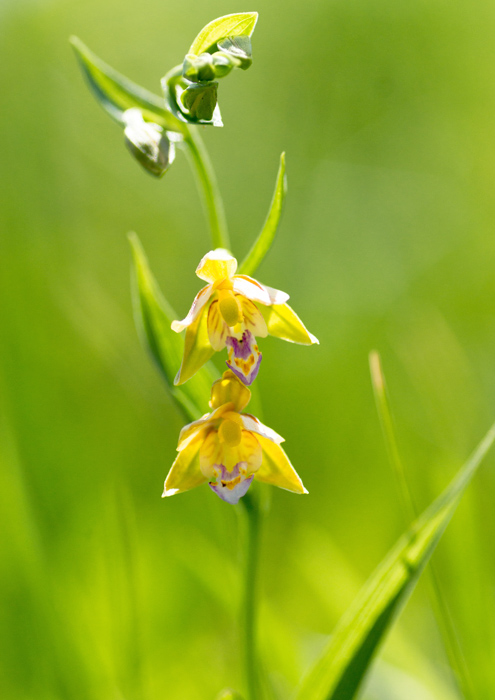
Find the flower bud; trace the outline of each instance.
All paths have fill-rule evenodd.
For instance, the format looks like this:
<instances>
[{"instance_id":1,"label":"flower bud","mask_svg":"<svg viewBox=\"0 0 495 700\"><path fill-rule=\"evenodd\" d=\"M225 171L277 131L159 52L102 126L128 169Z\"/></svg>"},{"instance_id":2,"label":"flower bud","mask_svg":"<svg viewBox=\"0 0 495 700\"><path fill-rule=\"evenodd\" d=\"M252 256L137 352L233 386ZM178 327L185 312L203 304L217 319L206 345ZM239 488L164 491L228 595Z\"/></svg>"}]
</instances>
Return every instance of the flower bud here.
<instances>
[{"instance_id":1,"label":"flower bud","mask_svg":"<svg viewBox=\"0 0 495 700\"><path fill-rule=\"evenodd\" d=\"M215 74L215 78L219 79L226 76L234 67L234 63L231 58L227 53L220 51L212 54L212 63L214 70Z\"/></svg>"},{"instance_id":2,"label":"flower bud","mask_svg":"<svg viewBox=\"0 0 495 700\"><path fill-rule=\"evenodd\" d=\"M251 396L250 390L241 382L237 378L231 370L227 370L223 375L221 379L216 381L212 386L210 406L213 410L227 403L233 403L236 411L240 412L246 407L250 400Z\"/></svg>"},{"instance_id":3,"label":"flower bud","mask_svg":"<svg viewBox=\"0 0 495 700\"><path fill-rule=\"evenodd\" d=\"M248 69L252 63L252 50L250 36L234 36L232 37L228 37L218 42L217 45L221 52L228 55L233 60L234 64L244 70Z\"/></svg>"},{"instance_id":4,"label":"flower bud","mask_svg":"<svg viewBox=\"0 0 495 700\"><path fill-rule=\"evenodd\" d=\"M188 80L192 82L208 82L214 80L216 76L214 67L212 57L209 53L203 53L198 56L191 54L186 55L183 66L183 76Z\"/></svg>"},{"instance_id":5,"label":"flower bud","mask_svg":"<svg viewBox=\"0 0 495 700\"><path fill-rule=\"evenodd\" d=\"M218 83L212 82L205 85L194 83L185 89L182 93L180 98L184 107L188 110L190 116L195 119L205 121L211 121L217 102L217 91Z\"/></svg>"},{"instance_id":6,"label":"flower bud","mask_svg":"<svg viewBox=\"0 0 495 700\"><path fill-rule=\"evenodd\" d=\"M174 160L175 154L175 148L162 127L152 122L145 121L140 110L135 108L124 111L123 120L126 125L124 130L125 142L130 152L147 171L158 177L162 176Z\"/></svg>"}]
</instances>

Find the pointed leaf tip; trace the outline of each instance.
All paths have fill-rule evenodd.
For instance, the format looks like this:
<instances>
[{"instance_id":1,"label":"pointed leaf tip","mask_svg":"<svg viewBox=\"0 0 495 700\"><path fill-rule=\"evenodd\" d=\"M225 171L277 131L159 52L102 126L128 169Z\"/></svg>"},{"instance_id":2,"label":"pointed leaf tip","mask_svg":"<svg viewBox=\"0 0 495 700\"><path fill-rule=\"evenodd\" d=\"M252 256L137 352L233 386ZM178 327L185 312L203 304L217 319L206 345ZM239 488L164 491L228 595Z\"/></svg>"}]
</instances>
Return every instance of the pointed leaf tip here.
<instances>
[{"instance_id":1,"label":"pointed leaf tip","mask_svg":"<svg viewBox=\"0 0 495 700\"><path fill-rule=\"evenodd\" d=\"M250 12L246 13L236 13L220 17L207 24L199 33L193 42L188 53L198 55L203 53L217 50L217 43L228 37L245 36L251 36L258 20L258 12Z\"/></svg>"},{"instance_id":2,"label":"pointed leaf tip","mask_svg":"<svg viewBox=\"0 0 495 700\"><path fill-rule=\"evenodd\" d=\"M285 152L282 152L278 171L277 175L275 188L267 217L260 233L255 242L239 267L239 274L253 275L267 254L275 238L282 214L287 190L287 183L285 157Z\"/></svg>"}]
</instances>

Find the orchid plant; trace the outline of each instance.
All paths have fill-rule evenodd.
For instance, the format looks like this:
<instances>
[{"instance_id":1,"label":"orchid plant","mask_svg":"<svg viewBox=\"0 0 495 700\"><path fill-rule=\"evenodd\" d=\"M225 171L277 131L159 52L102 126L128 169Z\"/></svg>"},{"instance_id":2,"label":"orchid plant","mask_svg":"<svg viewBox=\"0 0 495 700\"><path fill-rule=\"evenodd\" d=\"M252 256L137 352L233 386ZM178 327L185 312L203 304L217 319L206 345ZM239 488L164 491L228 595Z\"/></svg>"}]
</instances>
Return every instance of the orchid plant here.
<instances>
[{"instance_id":1,"label":"orchid plant","mask_svg":"<svg viewBox=\"0 0 495 700\"><path fill-rule=\"evenodd\" d=\"M176 457L166 478L163 496L170 497L206 483L224 502L234 505L246 520L247 536L244 543L245 581L242 611L244 635L242 696L235 690L224 690L218 698L256 700L274 696L256 651L256 601L257 560L263 484L273 485L300 495L308 493L281 445L284 438L245 411L263 358L257 340L270 335L305 346L319 343L287 303L289 296L252 278L273 243L281 217L286 193L285 157L282 153L273 197L265 224L241 265L232 254L223 207L214 172L197 127L222 125L218 96L219 81L236 69L247 70L252 64L251 38L259 16L254 11L223 16L209 23L199 32L180 63L170 69L161 81L162 95L158 96L137 85L100 60L77 38L70 39L84 74L98 102L122 129L124 142L131 155L152 176L161 177L171 168L178 148L187 153L197 178L211 232L211 251L204 253L195 273L208 284L198 292L186 317L181 322L160 291L136 234L129 235L133 258L133 293L138 330L187 422L180 434ZM463 492L495 437L493 427L454 481L423 515L416 519L370 579L333 634L328 645L301 682L295 696L297 700L350 700L356 696L373 657L401 606L409 595L450 519ZM400 473L402 492L407 491L404 474L397 466L397 451L379 356L371 355L372 378L380 416L396 470ZM226 369L221 377L211 358L227 349ZM467 682L454 654L452 665L467 697Z\"/></svg>"}]
</instances>

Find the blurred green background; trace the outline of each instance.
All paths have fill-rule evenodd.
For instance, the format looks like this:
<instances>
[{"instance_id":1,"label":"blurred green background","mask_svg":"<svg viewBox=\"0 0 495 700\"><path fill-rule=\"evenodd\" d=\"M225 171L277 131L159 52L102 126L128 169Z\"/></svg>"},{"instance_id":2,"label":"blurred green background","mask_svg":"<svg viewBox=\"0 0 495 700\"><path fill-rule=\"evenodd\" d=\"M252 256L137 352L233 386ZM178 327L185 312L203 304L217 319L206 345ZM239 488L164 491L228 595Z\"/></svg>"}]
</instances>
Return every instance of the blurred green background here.
<instances>
[{"instance_id":1,"label":"blurred green background","mask_svg":"<svg viewBox=\"0 0 495 700\"><path fill-rule=\"evenodd\" d=\"M200 27L221 14L258 9L252 69L234 73L219 86L225 128L203 130L225 200L235 253L242 258L261 226L269 203L281 150L287 153L289 196L278 239L256 277L291 294L292 304L322 344L308 349L267 338L259 381L266 422L287 438L286 448L311 495L301 498L275 489L263 536L260 644L280 698L287 697L364 581L405 527L382 439L369 378L368 352L381 351L404 457L416 501L423 508L442 490L495 418L495 117L495 4L485 1L318 0L313 2L263 0L248 8L227 2L132 0L3 0L0 6L1 161L0 354L0 694L4 699L211 700L222 687L239 685L239 654L235 623L238 594L236 512L205 488L164 501L159 498L183 422L135 334L130 304L128 230L138 232L162 289L182 318L200 284L193 271L209 245L207 226L184 153L161 182L151 178L128 156L121 133L89 94L67 40L74 33L109 64L156 93L163 73L180 61ZM434 559L479 700L495 697L495 584L494 461L491 457L473 483ZM364 691L365 700L452 700L458 698L424 582L417 590L384 648Z\"/></svg>"}]
</instances>

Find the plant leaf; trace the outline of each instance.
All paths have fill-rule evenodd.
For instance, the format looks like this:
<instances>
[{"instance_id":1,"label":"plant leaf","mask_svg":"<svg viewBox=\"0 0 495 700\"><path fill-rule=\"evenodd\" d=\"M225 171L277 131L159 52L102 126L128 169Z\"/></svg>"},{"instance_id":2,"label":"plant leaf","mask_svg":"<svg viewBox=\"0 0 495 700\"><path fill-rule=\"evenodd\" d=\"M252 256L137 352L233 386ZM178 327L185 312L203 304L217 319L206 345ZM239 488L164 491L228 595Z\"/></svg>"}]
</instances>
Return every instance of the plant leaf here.
<instances>
[{"instance_id":1,"label":"plant leaf","mask_svg":"<svg viewBox=\"0 0 495 700\"><path fill-rule=\"evenodd\" d=\"M240 13L223 16L214 20L205 26L199 33L193 42L188 53L194 54L198 55L202 53L208 52L212 49L216 51L218 42L228 37L245 36L251 36L254 30L258 17L258 12L250 12L248 13Z\"/></svg>"},{"instance_id":2,"label":"plant leaf","mask_svg":"<svg viewBox=\"0 0 495 700\"><path fill-rule=\"evenodd\" d=\"M129 235L134 265L132 279L133 302L136 324L144 346L148 349L161 372L172 395L181 407L189 420L196 420L208 410L208 404L212 384L219 376L213 366L204 367L182 387L174 386L174 378L182 360L184 342L182 336L171 330L171 323L177 316L162 294L151 272L142 246L136 234Z\"/></svg>"},{"instance_id":3,"label":"plant leaf","mask_svg":"<svg viewBox=\"0 0 495 700\"><path fill-rule=\"evenodd\" d=\"M447 488L416 521L397 543L372 575L354 602L338 624L329 644L304 681L297 695L297 700L353 700L378 648L397 614L406 601L450 520L466 488L495 439L495 424L487 434L476 450Z\"/></svg>"},{"instance_id":4,"label":"plant leaf","mask_svg":"<svg viewBox=\"0 0 495 700\"><path fill-rule=\"evenodd\" d=\"M285 198L287 191L287 182L285 166L285 153L281 153L280 163L274 192L269 211L263 227L257 239L241 264L239 270L239 274L252 275L256 270L268 252L275 237L282 212Z\"/></svg>"},{"instance_id":5,"label":"plant leaf","mask_svg":"<svg viewBox=\"0 0 495 700\"><path fill-rule=\"evenodd\" d=\"M138 108L146 120L154 122L169 131L183 133L183 124L170 112L164 108L164 100L131 81L105 63L86 47L83 42L76 37L71 37L70 41L73 47L83 72L97 100L110 116L119 123L125 125L123 117L124 112L132 108Z\"/></svg>"}]
</instances>

